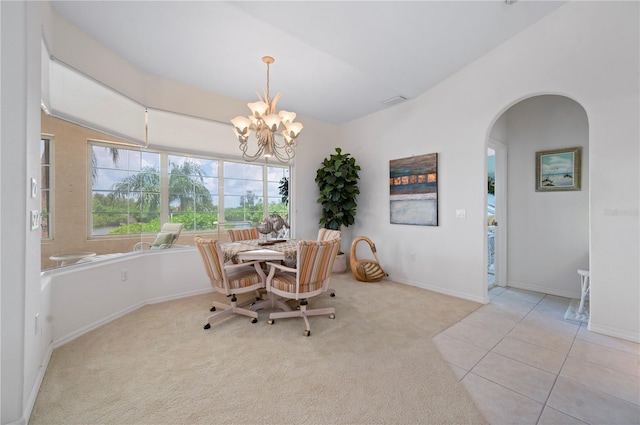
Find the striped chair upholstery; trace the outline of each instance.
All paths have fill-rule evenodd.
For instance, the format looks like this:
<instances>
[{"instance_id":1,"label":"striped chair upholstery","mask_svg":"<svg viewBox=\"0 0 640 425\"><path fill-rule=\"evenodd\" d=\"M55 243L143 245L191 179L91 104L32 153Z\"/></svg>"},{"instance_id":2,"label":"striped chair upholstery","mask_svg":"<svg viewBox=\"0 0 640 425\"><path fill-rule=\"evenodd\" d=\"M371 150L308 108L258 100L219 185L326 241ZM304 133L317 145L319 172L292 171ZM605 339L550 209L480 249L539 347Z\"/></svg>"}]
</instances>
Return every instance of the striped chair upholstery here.
<instances>
[{"instance_id":1,"label":"striped chair upholstery","mask_svg":"<svg viewBox=\"0 0 640 425\"><path fill-rule=\"evenodd\" d=\"M333 230L324 228L320 228L318 234L317 240L321 241L322 240L329 240L337 238L341 238L341 231L339 230Z\"/></svg>"},{"instance_id":2,"label":"striped chair upholstery","mask_svg":"<svg viewBox=\"0 0 640 425\"><path fill-rule=\"evenodd\" d=\"M259 239L259 233L257 228L249 228L245 229L228 229L227 232L230 241L232 242L244 240L248 240Z\"/></svg>"},{"instance_id":3,"label":"striped chair upholstery","mask_svg":"<svg viewBox=\"0 0 640 425\"><path fill-rule=\"evenodd\" d=\"M297 247L297 269L274 263L269 263L270 271L267 281L267 291L284 298L301 300L299 310L270 313L269 323L272 324L279 318L303 317L305 324L305 337L310 335L308 316L327 315L333 319L335 315L335 308L307 309L307 299L327 291L328 285L333 268L333 264L340 247L340 238L336 238L326 241L299 241Z\"/></svg>"},{"instance_id":4,"label":"striped chair upholstery","mask_svg":"<svg viewBox=\"0 0 640 425\"><path fill-rule=\"evenodd\" d=\"M329 240L337 238L341 238L341 231L339 230L325 229L327 228L320 228L318 234L317 241L325 240ZM335 295L335 289L331 288L327 288L326 292L328 292L333 298Z\"/></svg>"},{"instance_id":5,"label":"striped chair upholstery","mask_svg":"<svg viewBox=\"0 0 640 425\"><path fill-rule=\"evenodd\" d=\"M236 295L257 290L265 287L265 275L260 266L260 262L256 261L238 264L225 264L222 249L217 239L206 240L198 236L194 239L202 258L206 273L214 289L218 292L231 297L231 304L225 304L214 300L210 311L214 312L219 309L216 313L208 317L206 321L205 329L209 329L211 322L234 313L252 317L252 324L257 322L257 312L243 308L245 305L238 305Z\"/></svg>"}]
</instances>

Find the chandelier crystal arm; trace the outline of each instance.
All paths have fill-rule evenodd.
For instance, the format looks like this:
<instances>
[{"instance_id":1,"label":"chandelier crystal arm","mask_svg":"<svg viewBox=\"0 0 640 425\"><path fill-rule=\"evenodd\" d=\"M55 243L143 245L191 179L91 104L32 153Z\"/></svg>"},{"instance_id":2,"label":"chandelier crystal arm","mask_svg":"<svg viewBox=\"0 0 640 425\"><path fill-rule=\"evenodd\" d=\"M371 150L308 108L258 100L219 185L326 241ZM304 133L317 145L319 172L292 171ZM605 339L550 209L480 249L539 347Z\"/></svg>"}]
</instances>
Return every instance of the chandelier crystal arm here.
<instances>
[{"instance_id":1,"label":"chandelier crystal arm","mask_svg":"<svg viewBox=\"0 0 640 425\"><path fill-rule=\"evenodd\" d=\"M270 99L270 65L276 61L271 56L266 56L261 59L267 66L267 86L263 98L258 94L259 101L247 104L252 114L247 117L240 116L231 120L236 137L239 142L243 157L247 161L254 161L263 156L267 158L274 157L279 161L285 163L292 159L295 155L296 140L303 128L302 123L294 122L297 114L287 111L277 111L277 103L281 96L280 92ZM257 151L253 154L248 153L249 148L248 141L253 129L257 141ZM280 144L276 139L276 135L282 123L284 128L281 134L284 140Z\"/></svg>"}]
</instances>

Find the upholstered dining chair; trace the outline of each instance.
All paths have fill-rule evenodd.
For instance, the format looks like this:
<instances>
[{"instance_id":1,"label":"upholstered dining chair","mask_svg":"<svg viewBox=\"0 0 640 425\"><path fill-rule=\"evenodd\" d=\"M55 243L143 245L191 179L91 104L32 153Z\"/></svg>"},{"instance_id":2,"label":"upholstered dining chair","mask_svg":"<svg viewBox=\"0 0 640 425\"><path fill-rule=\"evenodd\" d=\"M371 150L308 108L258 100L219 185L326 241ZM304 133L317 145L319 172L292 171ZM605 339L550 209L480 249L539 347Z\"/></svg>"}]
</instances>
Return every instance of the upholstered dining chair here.
<instances>
[{"instance_id":1,"label":"upholstered dining chair","mask_svg":"<svg viewBox=\"0 0 640 425\"><path fill-rule=\"evenodd\" d=\"M227 232L230 241L232 242L244 240L248 240L259 239L259 234L258 230L255 226L254 228L236 229L228 229Z\"/></svg>"},{"instance_id":2,"label":"upholstered dining chair","mask_svg":"<svg viewBox=\"0 0 640 425\"><path fill-rule=\"evenodd\" d=\"M337 238L340 239L341 237L341 230L335 230L323 228L319 228L317 240L319 241L324 240L329 240ZM335 297L335 289L331 288L327 288L326 292L330 293L330 297Z\"/></svg>"},{"instance_id":3,"label":"upholstered dining chair","mask_svg":"<svg viewBox=\"0 0 640 425\"><path fill-rule=\"evenodd\" d=\"M269 262L270 271L266 283L267 291L280 297L290 299L300 300L300 308L296 310L270 313L268 324L274 324L276 319L284 318L299 317L303 318L305 323L304 336L310 336L311 332L308 316L328 315L330 319L335 319L335 307L312 309L307 309L308 299L327 291L329 281L331 277L334 262L340 246L340 238L335 238L327 241L299 241L297 245L297 268L292 268L276 263Z\"/></svg>"},{"instance_id":4,"label":"upholstered dining chair","mask_svg":"<svg viewBox=\"0 0 640 425\"><path fill-rule=\"evenodd\" d=\"M231 298L231 304L225 304L214 300L210 311L215 313L207 318L204 329L210 329L212 321L234 314L238 314L251 317L251 323L257 323L258 312L244 308L255 300L251 299L242 304L238 305L236 295L239 294L258 290L265 287L265 275L258 260L239 264L225 264L220 242L215 239L207 240L197 236L195 239L196 245L201 255L206 272L215 291Z\"/></svg>"},{"instance_id":5,"label":"upholstered dining chair","mask_svg":"<svg viewBox=\"0 0 640 425\"><path fill-rule=\"evenodd\" d=\"M149 250L171 248L180 235L183 227L183 223L166 223L162 225L160 232L157 235L155 241L151 243L141 241L134 245L133 251L149 249Z\"/></svg>"},{"instance_id":6,"label":"upholstered dining chair","mask_svg":"<svg viewBox=\"0 0 640 425\"><path fill-rule=\"evenodd\" d=\"M324 228L320 228L318 232L318 235L317 240L321 241L322 240L330 240L336 238L341 238L341 231L339 230L333 230Z\"/></svg>"}]
</instances>

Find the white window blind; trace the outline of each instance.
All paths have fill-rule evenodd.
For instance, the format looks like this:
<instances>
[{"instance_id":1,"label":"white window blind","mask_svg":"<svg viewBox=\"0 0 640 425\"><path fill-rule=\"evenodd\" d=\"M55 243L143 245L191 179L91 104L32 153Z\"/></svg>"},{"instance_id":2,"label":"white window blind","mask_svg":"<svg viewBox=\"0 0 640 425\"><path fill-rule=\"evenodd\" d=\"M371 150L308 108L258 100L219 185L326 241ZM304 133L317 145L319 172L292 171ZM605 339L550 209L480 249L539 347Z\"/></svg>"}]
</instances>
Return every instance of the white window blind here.
<instances>
[{"instance_id":1,"label":"white window blind","mask_svg":"<svg viewBox=\"0 0 640 425\"><path fill-rule=\"evenodd\" d=\"M186 115L148 108L149 146L164 148L179 148L184 151L213 151L221 155L240 155L237 141L233 133L231 125Z\"/></svg>"},{"instance_id":2,"label":"white window blind","mask_svg":"<svg viewBox=\"0 0 640 425\"><path fill-rule=\"evenodd\" d=\"M49 60L49 110L52 115L78 124L143 146L145 142L145 107L127 97L56 60Z\"/></svg>"}]
</instances>

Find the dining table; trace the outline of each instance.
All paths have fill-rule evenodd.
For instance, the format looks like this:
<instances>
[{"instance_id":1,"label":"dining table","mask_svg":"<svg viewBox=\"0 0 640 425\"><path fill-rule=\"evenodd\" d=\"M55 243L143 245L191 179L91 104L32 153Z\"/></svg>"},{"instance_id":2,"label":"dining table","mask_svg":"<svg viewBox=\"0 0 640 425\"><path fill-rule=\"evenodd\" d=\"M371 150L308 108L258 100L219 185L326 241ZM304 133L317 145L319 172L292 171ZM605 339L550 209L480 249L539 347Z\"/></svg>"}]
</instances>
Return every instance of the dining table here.
<instances>
[{"instance_id":1,"label":"dining table","mask_svg":"<svg viewBox=\"0 0 640 425\"><path fill-rule=\"evenodd\" d=\"M221 244L224 256L224 261L240 262L251 261L282 261L287 267L295 267L297 260L297 246L298 240L294 239L274 239L270 240L258 239L251 239L225 243Z\"/></svg>"}]
</instances>

